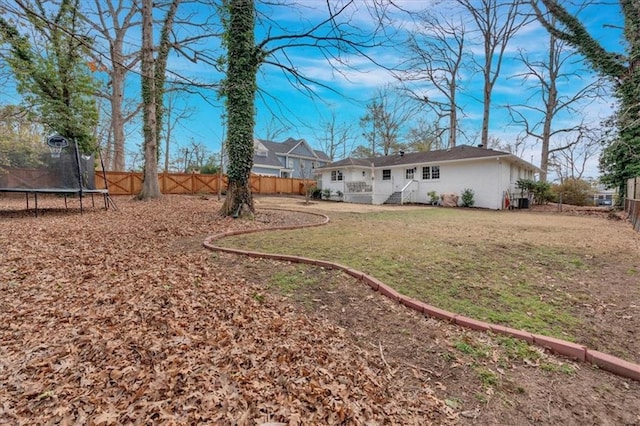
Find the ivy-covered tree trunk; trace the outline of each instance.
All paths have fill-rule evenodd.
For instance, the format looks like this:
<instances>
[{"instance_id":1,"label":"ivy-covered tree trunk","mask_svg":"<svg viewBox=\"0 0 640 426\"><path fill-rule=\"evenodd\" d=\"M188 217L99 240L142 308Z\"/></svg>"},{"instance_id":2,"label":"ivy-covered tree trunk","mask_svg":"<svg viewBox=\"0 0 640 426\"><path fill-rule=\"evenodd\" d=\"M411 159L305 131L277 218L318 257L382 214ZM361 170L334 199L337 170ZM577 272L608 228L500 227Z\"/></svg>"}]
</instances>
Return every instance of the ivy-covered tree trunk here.
<instances>
[{"instance_id":1,"label":"ivy-covered tree trunk","mask_svg":"<svg viewBox=\"0 0 640 426\"><path fill-rule=\"evenodd\" d=\"M142 27L142 58L141 62L142 84L143 116L144 151L145 160L144 167L144 174L142 188L137 198L143 200L147 200L161 197L161 193L158 182L157 163L157 155L158 149L156 129L155 79L154 74L154 65L152 31L152 0L143 0L142 5L143 24Z\"/></svg>"},{"instance_id":2,"label":"ivy-covered tree trunk","mask_svg":"<svg viewBox=\"0 0 640 426\"><path fill-rule=\"evenodd\" d=\"M171 42L169 36L173 30L173 26L177 12L180 0L173 0L170 5L166 15L162 29L158 46L158 53L155 62L154 74L155 80L155 93L154 93L156 108L156 136L158 145L160 147L163 124L163 118L165 114L164 101L167 62L171 47Z\"/></svg>"},{"instance_id":3,"label":"ivy-covered tree trunk","mask_svg":"<svg viewBox=\"0 0 640 426\"><path fill-rule=\"evenodd\" d=\"M260 60L254 37L255 17L255 6L253 0L229 0L225 2L226 13L224 41L227 48L227 74L223 90L226 101L228 132L227 142L228 164L228 184L226 198L220 213L225 216L242 214L243 207L254 213L254 206L249 179L253 161L253 136L255 121L254 101L257 88L256 76Z\"/></svg>"}]
</instances>

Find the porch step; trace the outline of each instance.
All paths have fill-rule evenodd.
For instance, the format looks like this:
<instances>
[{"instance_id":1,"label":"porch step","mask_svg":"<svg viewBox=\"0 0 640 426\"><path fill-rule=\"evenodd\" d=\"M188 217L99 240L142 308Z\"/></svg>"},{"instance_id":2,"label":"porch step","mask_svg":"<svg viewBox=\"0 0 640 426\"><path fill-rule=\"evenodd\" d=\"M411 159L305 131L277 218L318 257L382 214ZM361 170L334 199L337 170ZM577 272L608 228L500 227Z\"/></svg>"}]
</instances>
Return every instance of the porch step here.
<instances>
[{"instance_id":1,"label":"porch step","mask_svg":"<svg viewBox=\"0 0 640 426\"><path fill-rule=\"evenodd\" d=\"M391 194L391 196L383 203L386 204L401 204L401 200L402 196L401 192L395 192Z\"/></svg>"}]
</instances>

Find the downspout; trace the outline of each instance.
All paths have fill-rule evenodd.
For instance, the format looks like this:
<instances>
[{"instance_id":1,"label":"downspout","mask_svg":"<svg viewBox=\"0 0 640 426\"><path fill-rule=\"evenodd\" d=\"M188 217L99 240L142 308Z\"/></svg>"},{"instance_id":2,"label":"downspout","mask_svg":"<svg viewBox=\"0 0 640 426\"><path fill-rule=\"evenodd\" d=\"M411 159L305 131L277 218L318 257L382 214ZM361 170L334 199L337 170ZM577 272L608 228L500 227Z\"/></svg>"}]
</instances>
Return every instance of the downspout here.
<instances>
[{"instance_id":1,"label":"downspout","mask_svg":"<svg viewBox=\"0 0 640 426\"><path fill-rule=\"evenodd\" d=\"M375 192L375 177L374 168L374 164L372 161L371 166L371 187L372 197L371 204L374 204Z\"/></svg>"}]
</instances>

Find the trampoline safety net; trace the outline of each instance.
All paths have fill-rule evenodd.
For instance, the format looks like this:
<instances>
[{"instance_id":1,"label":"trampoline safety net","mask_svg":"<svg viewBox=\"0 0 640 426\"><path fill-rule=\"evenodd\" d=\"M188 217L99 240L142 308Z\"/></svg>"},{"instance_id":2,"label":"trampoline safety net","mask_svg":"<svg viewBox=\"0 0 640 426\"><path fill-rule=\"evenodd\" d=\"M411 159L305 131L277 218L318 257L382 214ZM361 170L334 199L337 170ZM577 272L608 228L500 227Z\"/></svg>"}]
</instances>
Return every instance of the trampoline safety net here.
<instances>
[{"instance_id":1,"label":"trampoline safety net","mask_svg":"<svg viewBox=\"0 0 640 426\"><path fill-rule=\"evenodd\" d=\"M79 151L73 141L69 141L65 146L52 147L42 143L41 149L19 150L4 152L0 152L0 190L18 190L35 191L39 190L86 191L96 190L95 171L96 163L94 154L85 154Z\"/></svg>"}]
</instances>

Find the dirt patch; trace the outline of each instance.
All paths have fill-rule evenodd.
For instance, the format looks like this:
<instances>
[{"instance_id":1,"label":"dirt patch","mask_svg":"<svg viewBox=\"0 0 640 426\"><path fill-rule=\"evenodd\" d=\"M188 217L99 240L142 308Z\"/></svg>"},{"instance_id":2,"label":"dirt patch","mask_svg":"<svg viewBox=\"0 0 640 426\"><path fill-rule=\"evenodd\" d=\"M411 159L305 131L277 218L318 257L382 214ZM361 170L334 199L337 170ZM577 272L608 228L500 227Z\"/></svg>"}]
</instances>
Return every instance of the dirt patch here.
<instances>
[{"instance_id":1,"label":"dirt patch","mask_svg":"<svg viewBox=\"0 0 640 426\"><path fill-rule=\"evenodd\" d=\"M342 273L274 261L250 259L238 263L234 256L221 254L218 260L241 275L250 277L249 282L259 294L267 294L286 305L292 305L318 323L327 321L344 329L351 340L378 361L380 370L410 393L426 388L439 397L456 413L461 424L499 425L507 423L513 425L536 424L561 424L573 425L596 424L640 424L640 384L614 376L585 364L577 364L534 348L528 354L529 358L516 354L512 347L514 342L486 334L465 330L456 326L422 316L373 292L365 285ZM305 285L281 289L273 277L282 274L299 277L294 282L309 282Z\"/></svg>"}]
</instances>

